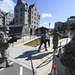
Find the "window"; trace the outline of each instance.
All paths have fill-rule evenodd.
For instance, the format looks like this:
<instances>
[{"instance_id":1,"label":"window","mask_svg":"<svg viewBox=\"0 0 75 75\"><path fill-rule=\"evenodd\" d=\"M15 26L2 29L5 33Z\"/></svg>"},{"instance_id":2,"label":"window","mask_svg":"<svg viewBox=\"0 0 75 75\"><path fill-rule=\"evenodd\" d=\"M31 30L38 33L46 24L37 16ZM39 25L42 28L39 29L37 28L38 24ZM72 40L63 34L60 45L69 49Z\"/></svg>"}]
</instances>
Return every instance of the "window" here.
<instances>
[{"instance_id":1,"label":"window","mask_svg":"<svg viewBox=\"0 0 75 75\"><path fill-rule=\"evenodd\" d=\"M9 19L10 21L10 18Z\"/></svg>"},{"instance_id":2,"label":"window","mask_svg":"<svg viewBox=\"0 0 75 75\"><path fill-rule=\"evenodd\" d=\"M36 17L34 17L34 20L36 20Z\"/></svg>"},{"instance_id":3,"label":"window","mask_svg":"<svg viewBox=\"0 0 75 75\"><path fill-rule=\"evenodd\" d=\"M23 21L21 17L20 21L22 24Z\"/></svg>"},{"instance_id":4,"label":"window","mask_svg":"<svg viewBox=\"0 0 75 75\"><path fill-rule=\"evenodd\" d=\"M33 20L33 15L32 18Z\"/></svg>"},{"instance_id":5,"label":"window","mask_svg":"<svg viewBox=\"0 0 75 75\"><path fill-rule=\"evenodd\" d=\"M23 11L22 7L20 10L21 11Z\"/></svg>"},{"instance_id":6,"label":"window","mask_svg":"<svg viewBox=\"0 0 75 75\"><path fill-rule=\"evenodd\" d=\"M9 15L10 17L12 16L10 15Z\"/></svg>"},{"instance_id":7,"label":"window","mask_svg":"<svg viewBox=\"0 0 75 75\"><path fill-rule=\"evenodd\" d=\"M21 13L20 16L21 17L24 15Z\"/></svg>"},{"instance_id":8,"label":"window","mask_svg":"<svg viewBox=\"0 0 75 75\"><path fill-rule=\"evenodd\" d=\"M33 19L32 22L33 24Z\"/></svg>"},{"instance_id":9,"label":"window","mask_svg":"<svg viewBox=\"0 0 75 75\"><path fill-rule=\"evenodd\" d=\"M8 20L5 21L8 22Z\"/></svg>"},{"instance_id":10,"label":"window","mask_svg":"<svg viewBox=\"0 0 75 75\"><path fill-rule=\"evenodd\" d=\"M17 22L18 22L17 18L16 21Z\"/></svg>"},{"instance_id":11,"label":"window","mask_svg":"<svg viewBox=\"0 0 75 75\"><path fill-rule=\"evenodd\" d=\"M33 14L36 16L36 13Z\"/></svg>"},{"instance_id":12,"label":"window","mask_svg":"<svg viewBox=\"0 0 75 75\"><path fill-rule=\"evenodd\" d=\"M16 7L15 12L18 13L18 9Z\"/></svg>"},{"instance_id":13,"label":"window","mask_svg":"<svg viewBox=\"0 0 75 75\"><path fill-rule=\"evenodd\" d=\"M16 13L16 18L18 18L18 15Z\"/></svg>"},{"instance_id":14,"label":"window","mask_svg":"<svg viewBox=\"0 0 75 75\"><path fill-rule=\"evenodd\" d=\"M36 24L35 20L34 23L35 24Z\"/></svg>"}]
</instances>

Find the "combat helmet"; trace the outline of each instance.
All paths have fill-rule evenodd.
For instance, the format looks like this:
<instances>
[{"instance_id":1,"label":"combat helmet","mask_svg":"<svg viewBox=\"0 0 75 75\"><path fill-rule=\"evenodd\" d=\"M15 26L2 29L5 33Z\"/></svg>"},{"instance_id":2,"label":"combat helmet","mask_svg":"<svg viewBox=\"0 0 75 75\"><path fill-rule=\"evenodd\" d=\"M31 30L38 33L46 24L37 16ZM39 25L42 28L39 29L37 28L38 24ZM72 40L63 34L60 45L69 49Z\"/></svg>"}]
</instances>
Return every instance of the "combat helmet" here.
<instances>
[{"instance_id":1,"label":"combat helmet","mask_svg":"<svg viewBox=\"0 0 75 75\"><path fill-rule=\"evenodd\" d=\"M69 26L69 30L74 30L75 28L75 21L73 24L72 22Z\"/></svg>"}]
</instances>

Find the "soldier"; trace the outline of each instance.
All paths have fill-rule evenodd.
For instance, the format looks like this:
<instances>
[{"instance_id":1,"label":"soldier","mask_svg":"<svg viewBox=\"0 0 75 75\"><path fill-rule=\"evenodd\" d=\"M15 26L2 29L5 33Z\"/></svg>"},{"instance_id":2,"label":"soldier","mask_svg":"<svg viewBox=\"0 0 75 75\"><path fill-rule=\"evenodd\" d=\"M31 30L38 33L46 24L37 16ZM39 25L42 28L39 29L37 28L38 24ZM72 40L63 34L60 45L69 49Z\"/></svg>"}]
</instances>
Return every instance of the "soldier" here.
<instances>
[{"instance_id":1,"label":"soldier","mask_svg":"<svg viewBox=\"0 0 75 75\"><path fill-rule=\"evenodd\" d=\"M53 35L53 47L54 51L56 51L58 44L59 37L61 37L61 36L57 30L58 29L54 29L53 33L50 35Z\"/></svg>"},{"instance_id":2,"label":"soldier","mask_svg":"<svg viewBox=\"0 0 75 75\"><path fill-rule=\"evenodd\" d=\"M62 55L61 53L59 57L60 61L65 68L64 70L65 70L63 75L75 75L75 23L73 23L69 25L69 27L72 39L71 40L68 44L64 46L61 50L63 50L63 52Z\"/></svg>"},{"instance_id":3,"label":"soldier","mask_svg":"<svg viewBox=\"0 0 75 75\"><path fill-rule=\"evenodd\" d=\"M7 35L9 31L9 29L5 26L1 32L0 30L0 50L2 57L2 58L6 63L6 67L9 67L13 65L14 64L10 64L8 58L9 54L8 53L8 49L9 45L8 40L8 35Z\"/></svg>"}]
</instances>

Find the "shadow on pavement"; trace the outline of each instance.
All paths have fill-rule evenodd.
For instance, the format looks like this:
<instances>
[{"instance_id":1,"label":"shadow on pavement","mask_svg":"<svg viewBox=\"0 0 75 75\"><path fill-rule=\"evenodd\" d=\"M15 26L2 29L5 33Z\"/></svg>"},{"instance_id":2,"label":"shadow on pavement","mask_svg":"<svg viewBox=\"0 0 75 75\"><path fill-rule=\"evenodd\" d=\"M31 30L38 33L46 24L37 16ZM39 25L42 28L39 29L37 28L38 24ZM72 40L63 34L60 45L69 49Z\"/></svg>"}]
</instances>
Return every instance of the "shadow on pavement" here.
<instances>
[{"instance_id":1,"label":"shadow on pavement","mask_svg":"<svg viewBox=\"0 0 75 75\"><path fill-rule=\"evenodd\" d=\"M32 56L32 60L33 60L36 59L34 60L38 59L42 59L44 57L49 55L53 53L54 52L45 52L47 53L38 54L34 56Z\"/></svg>"},{"instance_id":2,"label":"shadow on pavement","mask_svg":"<svg viewBox=\"0 0 75 75\"><path fill-rule=\"evenodd\" d=\"M36 55L32 57L32 60L36 59L40 59L46 56L49 56L47 55L54 53L52 52L48 52L40 54L39 54L37 50L31 50L27 51L23 53L14 59L23 58L25 58L25 60L30 60L31 59L31 55L37 54ZM40 53L41 53L41 52L40 51Z\"/></svg>"},{"instance_id":3,"label":"shadow on pavement","mask_svg":"<svg viewBox=\"0 0 75 75\"><path fill-rule=\"evenodd\" d=\"M0 63L1 65L4 61L1 57L0 59Z\"/></svg>"},{"instance_id":4,"label":"shadow on pavement","mask_svg":"<svg viewBox=\"0 0 75 75\"><path fill-rule=\"evenodd\" d=\"M51 58L53 55L49 57L39 65L35 68L39 68L44 66L50 63L53 58L51 60Z\"/></svg>"},{"instance_id":5,"label":"shadow on pavement","mask_svg":"<svg viewBox=\"0 0 75 75\"><path fill-rule=\"evenodd\" d=\"M14 59L23 58L25 58L25 60L30 60L31 59L31 55L30 57L31 53L36 54L37 52L37 50L30 50L28 51L27 51L23 53Z\"/></svg>"},{"instance_id":6,"label":"shadow on pavement","mask_svg":"<svg viewBox=\"0 0 75 75\"><path fill-rule=\"evenodd\" d=\"M0 69L2 68L4 67L0 67Z\"/></svg>"}]
</instances>

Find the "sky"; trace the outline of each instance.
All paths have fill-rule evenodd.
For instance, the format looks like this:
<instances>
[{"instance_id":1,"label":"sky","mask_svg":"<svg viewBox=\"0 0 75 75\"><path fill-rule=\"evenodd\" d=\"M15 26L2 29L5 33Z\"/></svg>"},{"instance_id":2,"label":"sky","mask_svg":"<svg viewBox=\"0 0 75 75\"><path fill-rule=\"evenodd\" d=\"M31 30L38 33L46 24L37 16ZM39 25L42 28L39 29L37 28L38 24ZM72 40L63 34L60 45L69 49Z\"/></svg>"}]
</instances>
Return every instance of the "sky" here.
<instances>
[{"instance_id":1,"label":"sky","mask_svg":"<svg viewBox=\"0 0 75 75\"><path fill-rule=\"evenodd\" d=\"M49 28L49 22L50 24L50 28L53 28L56 21L57 22L61 22L59 21L64 22L68 21L67 20L67 18L69 18L71 16L75 16L75 0L23 0L26 2L30 5L34 4L36 1L36 6L38 11L40 15L40 26L43 26ZM14 12L14 8L16 4L17 0L0 0L0 9L6 12L9 12L9 10L12 14Z\"/></svg>"}]
</instances>

